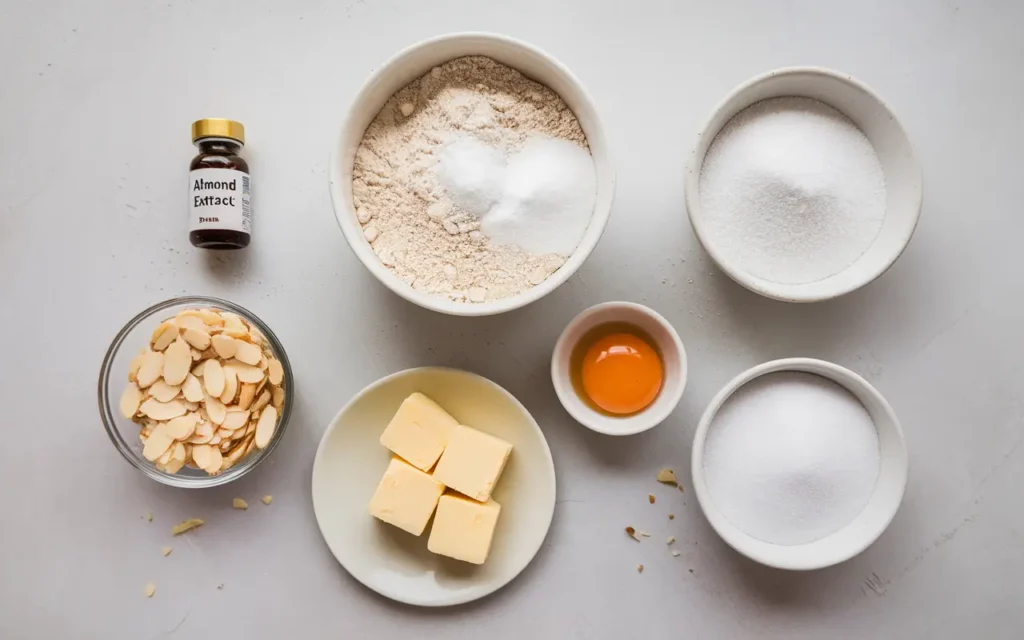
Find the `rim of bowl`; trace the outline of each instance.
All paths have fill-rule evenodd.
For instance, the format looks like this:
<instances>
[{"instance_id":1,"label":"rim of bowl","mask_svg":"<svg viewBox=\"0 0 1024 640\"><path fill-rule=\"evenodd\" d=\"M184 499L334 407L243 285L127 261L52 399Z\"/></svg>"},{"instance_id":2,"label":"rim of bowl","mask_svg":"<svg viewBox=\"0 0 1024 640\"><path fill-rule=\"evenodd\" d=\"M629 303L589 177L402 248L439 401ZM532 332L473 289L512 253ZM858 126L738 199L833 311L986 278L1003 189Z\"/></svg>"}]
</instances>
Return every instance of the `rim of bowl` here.
<instances>
[{"instance_id":1,"label":"rim of bowl","mask_svg":"<svg viewBox=\"0 0 1024 640\"><path fill-rule=\"evenodd\" d=\"M103 359L99 375L97 397L101 419L108 436L121 455L133 466L152 479L169 486L192 489L220 486L244 476L268 458L279 443L287 429L293 407L294 377L286 351L274 332L257 316L247 309L237 304L220 298L205 296L181 296L162 301L147 308L136 315L118 331ZM255 455L250 456L224 473L206 478L186 478L164 472L143 461L121 435L116 426L116 419L111 408L110 386L106 383L111 377L113 362L128 335L142 323L160 311L182 304L191 304L217 306L236 313L253 323L265 335L284 370L284 379L290 384L276 432L267 447Z\"/></svg>"},{"instance_id":2,"label":"rim of bowl","mask_svg":"<svg viewBox=\"0 0 1024 640\"><path fill-rule=\"evenodd\" d=\"M440 366L424 366L405 369L387 375L367 385L351 397L331 419L318 444L310 475L311 500L318 529L324 542L337 562L358 581L367 588L393 600L417 606L432 608L458 605L484 598L504 588L523 572L534 560L542 547L550 532L557 503L557 476L549 444L537 420L519 399L501 385L478 373L452 367ZM335 551L317 515L316 493L312 488L315 481L318 466L323 464L325 445L337 426L339 420L351 407L368 394L400 377L427 371L468 375L479 378L492 386L510 400L528 418L530 423L540 436L546 455L546 461L554 490L555 498L547 518L545 533L532 551L529 559L503 583L484 595L474 595L443 603L414 602L401 598L396 598L393 592L384 592L368 584L345 564Z\"/></svg>"},{"instance_id":3,"label":"rim of bowl","mask_svg":"<svg viewBox=\"0 0 1024 640\"><path fill-rule=\"evenodd\" d=\"M470 317L500 314L526 306L546 296L572 277L597 245L606 228L614 201L616 177L603 121L592 96L581 81L566 65L542 49L518 39L492 32L466 31L439 35L409 45L394 54L372 72L350 103L331 152L329 164L329 185L335 218L351 250L372 275L394 293L406 300L426 309L445 314ZM396 63L418 51L449 41L467 39L493 40L521 49L544 59L561 73L575 89L581 100L593 108L594 132L584 131L589 143L591 139L601 139L605 147L605 159L609 168L609 201L606 207L595 206L587 229L577 246L562 265L544 281L517 295L493 301L480 303L459 303L436 295L419 292L384 266L366 242L359 227L353 223L356 214L340 191L343 140L355 113L354 107L364 99L371 86L387 74Z\"/></svg>"},{"instance_id":4,"label":"rim of bowl","mask_svg":"<svg viewBox=\"0 0 1024 640\"><path fill-rule=\"evenodd\" d=\"M874 281L891 268L907 248L919 223L923 202L923 171L917 151L902 121L885 99L868 85L850 75L820 66L792 66L775 69L755 76L739 84L718 102L703 122L690 151L690 158L685 170L685 201L689 220L696 236L704 249L727 275L746 289L763 296L784 302L809 303L833 299L854 291ZM864 278L847 286L816 294L795 294L786 290L794 285L776 284L774 288L764 288L763 282L725 260L706 236L699 221L703 210L700 199L699 179L707 151L698 158L696 152L702 141L708 137L711 124L730 102L756 85L776 77L797 74L819 75L842 82L864 93L879 105L887 113L907 144L915 181L917 183L913 222L905 238L901 239L899 250L882 262ZM714 132L708 147L726 125L727 121ZM846 115L840 105L826 104Z\"/></svg>"},{"instance_id":5,"label":"rim of bowl","mask_svg":"<svg viewBox=\"0 0 1024 640\"><path fill-rule=\"evenodd\" d=\"M691 451L691 476L694 490L705 518L721 539L737 552L763 565L786 570L816 570L839 564L861 553L877 540L888 527L898 511L904 496L909 473L909 461L905 437L897 416L889 403L879 391L859 374L834 363L814 358L798 357L773 360L751 367L733 378L717 392L703 413L693 439ZM870 396L877 402L897 437L899 461L902 470L898 490L898 498L884 518L875 521L868 534L855 544L820 561L803 562L787 561L757 551L746 546L745 538L751 537L718 512L704 479L703 457L707 434L714 419L725 402L740 388L760 376L783 371L803 372L824 377L853 393L848 386L831 375L836 374L854 381L861 391ZM786 549L796 549L820 542L837 533L841 529L821 539L798 545L787 545ZM714 518L709 512L709 508L715 509ZM879 489L877 483L871 499Z\"/></svg>"},{"instance_id":6,"label":"rim of bowl","mask_svg":"<svg viewBox=\"0 0 1024 640\"><path fill-rule=\"evenodd\" d=\"M664 422L678 406L688 381L688 360L685 347L678 333L665 317L649 307L637 303L621 301L609 301L588 307L575 316L566 326L557 339L552 355L550 369L553 385L560 404L579 424L595 432L613 436L626 436L638 434L650 430ZM586 412L581 412L575 404L567 401L568 397L577 397L569 377L571 364L559 356L564 354L571 359L573 345L568 345L569 333L598 312L609 310L628 309L651 319L667 333L673 346L677 351L680 363L680 382L677 389L668 396L669 402L657 411L642 410L638 413L621 418L609 418L613 420L634 421L634 426L615 431L591 420L596 416L605 417L583 404Z\"/></svg>"}]
</instances>

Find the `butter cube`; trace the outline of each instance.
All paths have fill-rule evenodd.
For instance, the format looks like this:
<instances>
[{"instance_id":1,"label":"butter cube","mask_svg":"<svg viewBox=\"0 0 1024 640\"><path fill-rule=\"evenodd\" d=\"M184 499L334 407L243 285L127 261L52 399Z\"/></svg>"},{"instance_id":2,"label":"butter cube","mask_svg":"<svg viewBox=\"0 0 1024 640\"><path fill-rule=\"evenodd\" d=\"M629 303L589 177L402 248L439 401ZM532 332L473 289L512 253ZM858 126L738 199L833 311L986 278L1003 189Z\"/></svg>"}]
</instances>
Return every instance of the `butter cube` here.
<instances>
[{"instance_id":1,"label":"butter cube","mask_svg":"<svg viewBox=\"0 0 1024 640\"><path fill-rule=\"evenodd\" d=\"M436 507L445 487L427 474L397 458L393 457L369 505L369 511L372 516L418 536L422 534Z\"/></svg>"},{"instance_id":2,"label":"butter cube","mask_svg":"<svg viewBox=\"0 0 1024 640\"><path fill-rule=\"evenodd\" d=\"M431 552L475 564L483 564L488 556L501 506L492 500L484 503L477 502L456 494L447 493L440 498L427 546Z\"/></svg>"},{"instance_id":3,"label":"butter cube","mask_svg":"<svg viewBox=\"0 0 1024 640\"><path fill-rule=\"evenodd\" d=\"M444 485L480 502L487 502L504 468L512 449L512 445L498 438L467 426L459 425L453 433L433 473L433 477Z\"/></svg>"},{"instance_id":4,"label":"butter cube","mask_svg":"<svg viewBox=\"0 0 1024 640\"><path fill-rule=\"evenodd\" d=\"M458 423L454 418L427 396L421 393L414 393L403 401L399 409L380 437L381 444L414 466L424 471L429 471L441 455Z\"/></svg>"}]
</instances>

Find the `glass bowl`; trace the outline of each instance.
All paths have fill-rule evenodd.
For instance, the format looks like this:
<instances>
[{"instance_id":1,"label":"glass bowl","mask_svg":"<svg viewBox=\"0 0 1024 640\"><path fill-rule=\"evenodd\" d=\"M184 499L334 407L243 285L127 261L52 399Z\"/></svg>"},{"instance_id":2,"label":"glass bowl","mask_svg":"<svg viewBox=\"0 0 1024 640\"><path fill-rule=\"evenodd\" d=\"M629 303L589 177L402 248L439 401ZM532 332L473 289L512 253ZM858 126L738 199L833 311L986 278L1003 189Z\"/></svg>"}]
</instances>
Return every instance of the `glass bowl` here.
<instances>
[{"instance_id":1,"label":"glass bowl","mask_svg":"<svg viewBox=\"0 0 1024 640\"><path fill-rule=\"evenodd\" d=\"M204 488L222 485L242 477L270 456L285 433L292 411L294 390L292 369L283 346L268 326L250 311L234 303L213 297L188 296L170 299L147 308L129 321L116 335L103 360L98 383L98 401L100 414L107 433L114 445L129 463L151 478L166 485L184 488ZM186 309L193 308L213 308L234 312L264 334L274 355L281 363L284 373L282 386L286 391L276 430L264 450L257 449L222 473L211 476L204 471L186 465L174 474L162 470L143 456L143 446L139 439L140 428L138 424L123 417L119 409L120 396L128 381L127 377L131 360L148 344L153 331L163 321Z\"/></svg>"}]
</instances>

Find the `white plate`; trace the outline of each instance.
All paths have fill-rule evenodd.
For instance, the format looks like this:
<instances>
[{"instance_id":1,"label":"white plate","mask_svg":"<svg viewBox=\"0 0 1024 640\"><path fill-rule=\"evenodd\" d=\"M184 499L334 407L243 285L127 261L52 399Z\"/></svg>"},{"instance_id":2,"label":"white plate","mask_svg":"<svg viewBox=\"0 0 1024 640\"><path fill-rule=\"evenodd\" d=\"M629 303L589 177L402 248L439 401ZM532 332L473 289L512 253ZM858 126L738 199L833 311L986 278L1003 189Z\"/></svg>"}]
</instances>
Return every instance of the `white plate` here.
<instances>
[{"instance_id":1,"label":"white plate","mask_svg":"<svg viewBox=\"0 0 1024 640\"><path fill-rule=\"evenodd\" d=\"M333 554L350 574L369 588L393 600L421 606L446 606L468 602L488 595L511 581L528 565L538 551L548 531L554 513L556 480L550 451L540 427L521 403L499 385L472 373L446 368L419 368L399 372L375 382L355 396L330 423L320 443L313 466L312 493L314 512L321 532ZM379 437L403 400L416 390L428 395L461 422L511 442L513 451L493 497L502 507L490 555L485 565L477 566L431 554L425 547L429 531L419 538L369 516L367 506L389 462L390 452L379 444Z\"/></svg>"}]
</instances>

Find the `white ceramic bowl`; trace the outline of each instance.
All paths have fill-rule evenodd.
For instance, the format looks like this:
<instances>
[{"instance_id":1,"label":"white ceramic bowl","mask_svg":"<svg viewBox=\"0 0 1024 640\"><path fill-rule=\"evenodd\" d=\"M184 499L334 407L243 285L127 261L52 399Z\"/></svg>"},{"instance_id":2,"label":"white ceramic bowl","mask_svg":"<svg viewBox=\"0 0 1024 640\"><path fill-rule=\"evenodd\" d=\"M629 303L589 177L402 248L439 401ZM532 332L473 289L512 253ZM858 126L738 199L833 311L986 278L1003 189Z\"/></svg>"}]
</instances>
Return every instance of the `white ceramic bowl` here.
<instances>
[{"instance_id":1,"label":"white ceramic bowl","mask_svg":"<svg viewBox=\"0 0 1024 640\"><path fill-rule=\"evenodd\" d=\"M874 91L848 75L821 68L799 67L776 70L754 78L734 89L715 109L699 135L688 162L685 178L686 203L692 227L703 246L723 271L739 284L766 297L788 302L812 302L838 297L871 282L887 270L899 257L909 242L918 222L923 192L921 168L913 147L902 125L890 108ZM798 96L816 99L831 106L849 117L866 135L878 156L884 173L887 193L885 218L878 236L865 253L845 270L819 281L801 284L783 284L760 278L729 262L713 243L706 232L699 188L699 177L707 151L720 130L739 112L761 100L785 96Z\"/></svg>"},{"instance_id":2,"label":"white ceramic bowl","mask_svg":"<svg viewBox=\"0 0 1024 640\"><path fill-rule=\"evenodd\" d=\"M552 521L555 504L556 480L551 454L540 427L521 403L499 385L472 373L446 368L419 368L399 372L375 382L359 393L342 409L327 428L315 457L312 476L312 497L315 516L324 539L342 566L364 585L386 597L409 604L425 606L453 605L481 598L504 586L523 570L539 550ZM514 448L492 497L502 506L489 558L480 567L429 553L426 547L429 530L418 538L369 516L368 504L392 456L379 442L379 437L403 400L416 390L430 396L462 423L509 441Z\"/></svg>"},{"instance_id":3,"label":"white ceramic bowl","mask_svg":"<svg viewBox=\"0 0 1024 640\"><path fill-rule=\"evenodd\" d=\"M395 293L424 308L455 315L477 316L501 313L524 306L545 296L572 276L597 245L609 217L615 189L615 176L605 132L592 98L577 78L563 65L550 55L526 43L504 36L485 33L456 33L429 39L405 49L379 67L369 78L354 100L342 125L340 137L332 152L329 176L332 199L336 218L352 250L370 272ZM352 173L355 153L367 127L391 95L435 66L469 54L486 56L515 69L559 94L578 119L587 139L595 163L597 178L596 204L591 220L578 246L563 265L545 281L516 296L482 303L456 302L446 298L417 291L382 264L365 238L355 215L352 194Z\"/></svg>"},{"instance_id":4,"label":"white ceramic bowl","mask_svg":"<svg viewBox=\"0 0 1024 640\"><path fill-rule=\"evenodd\" d=\"M575 317L563 331L557 341L552 355L551 370L552 381L558 398L568 413L582 425L595 431L609 435L631 435L651 429L664 421L680 401L687 379L687 358L683 344L678 334L665 318L648 307L630 302L607 302L588 308ZM601 324L624 322L637 326L652 338L663 361L663 383L660 393L651 405L639 413L622 417L614 417L598 412L578 396L571 379L571 359L574 348L587 332Z\"/></svg>"},{"instance_id":5,"label":"white ceramic bowl","mask_svg":"<svg viewBox=\"0 0 1024 640\"><path fill-rule=\"evenodd\" d=\"M765 565L782 569L799 570L819 569L843 562L864 550L878 538L891 522L902 500L908 476L908 459L905 441L899 422L888 402L870 383L850 370L829 362L807 358L792 358L768 362L754 367L735 377L715 396L703 414L694 437L691 464L693 488L703 511L714 530L733 548L748 557ZM800 545L778 545L754 538L739 529L718 510L707 488L703 466L704 448L709 428L716 414L728 398L743 385L760 376L780 371L801 371L819 375L835 382L850 391L863 405L870 415L877 429L880 449L880 469L874 492L865 508L854 520L838 531L819 540Z\"/></svg>"}]
</instances>

